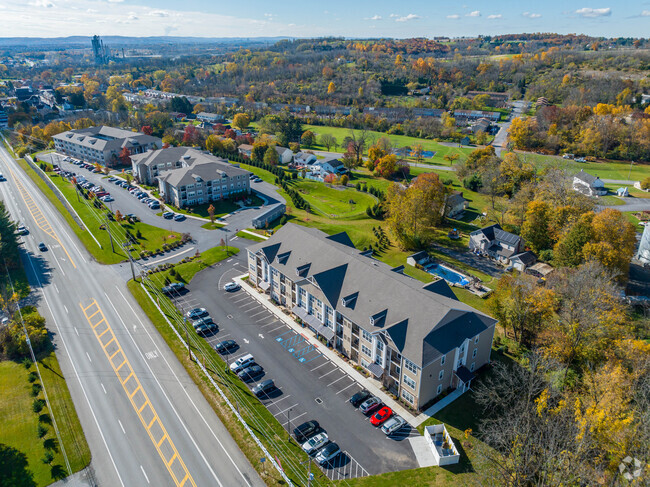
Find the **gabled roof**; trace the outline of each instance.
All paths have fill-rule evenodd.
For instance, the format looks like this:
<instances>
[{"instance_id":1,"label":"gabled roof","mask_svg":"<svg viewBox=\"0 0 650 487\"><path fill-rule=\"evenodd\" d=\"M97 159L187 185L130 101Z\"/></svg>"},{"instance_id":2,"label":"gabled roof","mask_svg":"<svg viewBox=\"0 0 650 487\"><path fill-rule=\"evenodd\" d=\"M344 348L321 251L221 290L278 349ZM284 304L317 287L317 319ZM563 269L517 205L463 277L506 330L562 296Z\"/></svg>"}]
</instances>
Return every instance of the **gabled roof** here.
<instances>
[{"instance_id":1,"label":"gabled roof","mask_svg":"<svg viewBox=\"0 0 650 487\"><path fill-rule=\"evenodd\" d=\"M578 173L574 175L574 177L586 183L590 186L592 186L594 182L600 179L596 176L592 176L591 174L585 172L581 169Z\"/></svg>"},{"instance_id":2,"label":"gabled roof","mask_svg":"<svg viewBox=\"0 0 650 487\"><path fill-rule=\"evenodd\" d=\"M517 260L521 261L524 265L528 266L533 264L536 262L537 258L535 254L531 251L525 251L525 252L514 255L509 259L513 260Z\"/></svg>"},{"instance_id":3,"label":"gabled roof","mask_svg":"<svg viewBox=\"0 0 650 487\"><path fill-rule=\"evenodd\" d=\"M364 255L339 234L330 237L319 230L288 223L279 229L269 240L252 245L247 250L261 256L274 267L316 297L370 333L384 333L398 351L420 367L427 364L452 343L460 344L458 337L471 338L487 327L494 325L495 320L458 301L445 283L431 283L424 288L421 282L392 270L390 266ZM296 269L302 269L300 275L296 276ZM275 260L280 254L286 258Z\"/></svg>"},{"instance_id":4,"label":"gabled roof","mask_svg":"<svg viewBox=\"0 0 650 487\"><path fill-rule=\"evenodd\" d=\"M494 224L475 231L470 234L471 236L480 235L480 234L484 235L487 240L491 242L502 242L506 243L510 245L516 245L522 240L520 236L505 231L501 228L499 224Z\"/></svg>"},{"instance_id":5,"label":"gabled roof","mask_svg":"<svg viewBox=\"0 0 650 487\"><path fill-rule=\"evenodd\" d=\"M235 166L227 162L222 162L218 160L212 161L201 161L187 167L182 167L166 171L158 178L173 187L192 184L198 181L206 181L219 180L224 177L233 177L239 175L244 175L249 176L250 172Z\"/></svg>"}]
</instances>

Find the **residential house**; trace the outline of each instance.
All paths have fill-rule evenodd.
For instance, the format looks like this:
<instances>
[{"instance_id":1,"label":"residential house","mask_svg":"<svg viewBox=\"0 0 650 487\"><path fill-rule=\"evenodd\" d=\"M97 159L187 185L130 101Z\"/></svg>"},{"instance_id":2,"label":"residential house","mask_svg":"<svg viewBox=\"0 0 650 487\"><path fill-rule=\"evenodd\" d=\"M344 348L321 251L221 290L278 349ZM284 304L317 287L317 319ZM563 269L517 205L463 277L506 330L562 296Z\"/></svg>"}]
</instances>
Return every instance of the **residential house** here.
<instances>
[{"instance_id":1,"label":"residential house","mask_svg":"<svg viewBox=\"0 0 650 487\"><path fill-rule=\"evenodd\" d=\"M466 136L460 139L460 145L467 146L471 145L471 139L468 137Z\"/></svg>"},{"instance_id":2,"label":"residential house","mask_svg":"<svg viewBox=\"0 0 650 487\"><path fill-rule=\"evenodd\" d=\"M622 197L627 197L629 196L629 192L628 187L620 187L622 188L618 188L616 192L617 192L617 196Z\"/></svg>"},{"instance_id":3,"label":"residential house","mask_svg":"<svg viewBox=\"0 0 650 487\"><path fill-rule=\"evenodd\" d=\"M292 162L294 154L293 153L290 149L283 147L279 146L275 146L275 149L278 154L279 159L278 160L279 164L288 164Z\"/></svg>"},{"instance_id":4,"label":"residential house","mask_svg":"<svg viewBox=\"0 0 650 487\"><path fill-rule=\"evenodd\" d=\"M163 144L160 138L137 132L106 126L100 126L63 132L53 136L55 150L60 153L65 154L90 163L97 163L107 166L114 166L119 164L119 157L124 148L128 149L130 156L161 148Z\"/></svg>"},{"instance_id":5,"label":"residential house","mask_svg":"<svg viewBox=\"0 0 650 487\"><path fill-rule=\"evenodd\" d=\"M604 188L604 184L602 180L600 180L598 176L593 176L587 173L583 170L580 170L580 172L574 175L573 182L573 189L588 196L601 196L607 194L607 190Z\"/></svg>"},{"instance_id":6,"label":"residential house","mask_svg":"<svg viewBox=\"0 0 650 487\"><path fill-rule=\"evenodd\" d=\"M475 134L479 132L481 132L488 133L490 129L491 124L490 120L489 120L485 118L480 118L475 122L471 124L470 130Z\"/></svg>"},{"instance_id":7,"label":"residential house","mask_svg":"<svg viewBox=\"0 0 650 487\"><path fill-rule=\"evenodd\" d=\"M242 194L250 194L250 172L237 167L224 160L219 160L211 156L206 156L204 160L199 160L191 165L184 165L179 168L166 171L158 177L158 182L160 195L164 202L179 207L188 207L220 200Z\"/></svg>"},{"instance_id":8,"label":"residential house","mask_svg":"<svg viewBox=\"0 0 650 487\"><path fill-rule=\"evenodd\" d=\"M219 114L207 112L201 112L196 115L196 119L203 122L211 124L221 123L225 123L226 120L225 117Z\"/></svg>"},{"instance_id":9,"label":"residential house","mask_svg":"<svg viewBox=\"0 0 650 487\"><path fill-rule=\"evenodd\" d=\"M184 119L186 118L186 114L181 112L169 112L169 115L174 122L180 122Z\"/></svg>"},{"instance_id":10,"label":"residential house","mask_svg":"<svg viewBox=\"0 0 650 487\"><path fill-rule=\"evenodd\" d=\"M504 264L508 264L512 256L522 253L525 249L525 242L520 236L504 231L497 223L475 231L470 234L469 249L478 252L484 253Z\"/></svg>"},{"instance_id":11,"label":"residential house","mask_svg":"<svg viewBox=\"0 0 650 487\"><path fill-rule=\"evenodd\" d=\"M318 160L313 164L314 167L318 167L322 176L330 173L340 175L347 173L347 169L344 165L343 162L336 158L335 157Z\"/></svg>"},{"instance_id":12,"label":"residential house","mask_svg":"<svg viewBox=\"0 0 650 487\"><path fill-rule=\"evenodd\" d=\"M0 128L4 128L8 127L8 117L6 112L2 109L0 109Z\"/></svg>"},{"instance_id":13,"label":"residential house","mask_svg":"<svg viewBox=\"0 0 650 487\"><path fill-rule=\"evenodd\" d=\"M406 261L408 265L415 267L419 265L422 266L426 265L430 260L429 254L425 251L420 251L407 257Z\"/></svg>"},{"instance_id":14,"label":"residential house","mask_svg":"<svg viewBox=\"0 0 650 487\"><path fill-rule=\"evenodd\" d=\"M403 274L403 267L393 268L371 257L371 253L357 250L345 232L329 236L320 230L287 223L267 240L248 247L249 283L270 294L272 299L292 312L304 325L356 365L361 366L391 392L415 409L420 409L445 390L459 388L466 390L473 380L475 371L490 361L490 353L496 320L457 300L445 281L425 284Z\"/></svg>"},{"instance_id":15,"label":"residential house","mask_svg":"<svg viewBox=\"0 0 650 487\"><path fill-rule=\"evenodd\" d=\"M529 267L535 264L537 260L536 255L531 251L526 251L521 253L514 255L510 258L510 264L515 269L523 273Z\"/></svg>"},{"instance_id":16,"label":"residential house","mask_svg":"<svg viewBox=\"0 0 650 487\"><path fill-rule=\"evenodd\" d=\"M242 144L238 146L238 153L243 156L250 158L252 154L253 146L248 144Z\"/></svg>"},{"instance_id":17,"label":"residential house","mask_svg":"<svg viewBox=\"0 0 650 487\"><path fill-rule=\"evenodd\" d=\"M306 152L299 152L293 155L293 160L294 164L301 165L310 165L316 162L318 158L314 154Z\"/></svg>"},{"instance_id":18,"label":"residential house","mask_svg":"<svg viewBox=\"0 0 650 487\"><path fill-rule=\"evenodd\" d=\"M463 192L455 191L446 197L444 212L446 217L454 219L460 217L464 210L468 207L469 201L463 197Z\"/></svg>"}]
</instances>

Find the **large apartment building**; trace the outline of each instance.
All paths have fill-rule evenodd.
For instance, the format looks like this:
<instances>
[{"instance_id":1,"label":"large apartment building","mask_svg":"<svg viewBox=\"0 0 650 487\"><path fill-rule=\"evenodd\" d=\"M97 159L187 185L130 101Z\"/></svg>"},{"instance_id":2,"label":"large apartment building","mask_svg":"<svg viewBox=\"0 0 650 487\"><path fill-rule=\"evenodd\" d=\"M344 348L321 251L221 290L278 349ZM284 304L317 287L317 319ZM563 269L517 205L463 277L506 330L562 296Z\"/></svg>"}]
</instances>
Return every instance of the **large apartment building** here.
<instances>
[{"instance_id":1,"label":"large apartment building","mask_svg":"<svg viewBox=\"0 0 650 487\"><path fill-rule=\"evenodd\" d=\"M345 232L330 236L320 231L289 223L280 228L270 239L248 247L249 280L252 284L270 294L273 300L290 310L303 324L354 363L362 366L389 390L415 409L420 409L446 389L469 387L476 370L490 361L490 353L496 320L459 301L444 280L424 285L402 273L403 267L393 268L356 249Z\"/></svg>"},{"instance_id":2,"label":"large apartment building","mask_svg":"<svg viewBox=\"0 0 650 487\"><path fill-rule=\"evenodd\" d=\"M139 154L162 147L162 139L145 134L107 126L100 126L63 132L53 136L55 151L92 163L98 163L109 167L118 165L120 154L124 148L128 149L131 155Z\"/></svg>"}]
</instances>

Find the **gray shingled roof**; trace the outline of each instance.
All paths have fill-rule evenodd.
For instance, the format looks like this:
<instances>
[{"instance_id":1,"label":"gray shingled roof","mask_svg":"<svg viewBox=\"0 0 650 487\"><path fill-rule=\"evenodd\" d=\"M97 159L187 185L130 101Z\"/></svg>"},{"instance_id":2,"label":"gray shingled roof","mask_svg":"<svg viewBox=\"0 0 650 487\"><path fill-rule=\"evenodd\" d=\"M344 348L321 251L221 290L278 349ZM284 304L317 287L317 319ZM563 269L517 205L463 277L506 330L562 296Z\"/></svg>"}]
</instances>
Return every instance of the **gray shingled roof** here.
<instances>
[{"instance_id":1,"label":"gray shingled roof","mask_svg":"<svg viewBox=\"0 0 650 487\"><path fill-rule=\"evenodd\" d=\"M131 159L138 165L142 164L148 167L153 165L164 164L168 162L176 162L182 159L186 165L192 165L196 162L205 161L215 161L226 162L225 160L202 152L192 148L184 147L170 147L165 149L160 149L131 156Z\"/></svg>"},{"instance_id":2,"label":"gray shingled roof","mask_svg":"<svg viewBox=\"0 0 650 487\"><path fill-rule=\"evenodd\" d=\"M590 174L585 172L581 169L578 173L573 176L575 177L586 183L590 186L592 186L594 182L598 180L599 178Z\"/></svg>"},{"instance_id":3,"label":"gray shingled roof","mask_svg":"<svg viewBox=\"0 0 650 487\"><path fill-rule=\"evenodd\" d=\"M369 332L386 331L396 349L407 358L418 365L423 366L459 345L463 339L472 337L497 322L453 297L445 283L425 286L420 282L392 270L389 266L370 257L363 256L339 234L330 236L318 230L289 223L280 228L269 240L252 245L247 249L254 253L260 253L276 268L314 295ZM347 306L342 306L342 298L353 298ZM375 318L374 327L370 322L371 317ZM303 271L297 276L298 268Z\"/></svg>"},{"instance_id":4,"label":"gray shingled roof","mask_svg":"<svg viewBox=\"0 0 650 487\"><path fill-rule=\"evenodd\" d=\"M124 147L128 148L138 146L142 146L154 143L162 145L161 139L141 133L107 126L101 126L67 131L53 136L53 138L102 151L109 150L118 150Z\"/></svg>"},{"instance_id":5,"label":"gray shingled roof","mask_svg":"<svg viewBox=\"0 0 650 487\"><path fill-rule=\"evenodd\" d=\"M225 162L216 161L205 161L197 162L191 166L172 169L159 176L159 178L174 187L195 183L198 177L204 181L219 179L224 175L231 177L238 175L244 175L248 177L250 172Z\"/></svg>"},{"instance_id":6,"label":"gray shingled roof","mask_svg":"<svg viewBox=\"0 0 650 487\"><path fill-rule=\"evenodd\" d=\"M475 231L470 234L473 235L477 235L481 233L491 242L497 240L506 243L510 245L515 245L521 240L520 236L505 231L501 228L499 224L494 224L489 226Z\"/></svg>"},{"instance_id":7,"label":"gray shingled roof","mask_svg":"<svg viewBox=\"0 0 650 487\"><path fill-rule=\"evenodd\" d=\"M535 263L537 259L536 255L531 251L526 251L524 252L516 255L512 255L511 260L515 260L515 259L520 261L525 265L527 266Z\"/></svg>"}]
</instances>

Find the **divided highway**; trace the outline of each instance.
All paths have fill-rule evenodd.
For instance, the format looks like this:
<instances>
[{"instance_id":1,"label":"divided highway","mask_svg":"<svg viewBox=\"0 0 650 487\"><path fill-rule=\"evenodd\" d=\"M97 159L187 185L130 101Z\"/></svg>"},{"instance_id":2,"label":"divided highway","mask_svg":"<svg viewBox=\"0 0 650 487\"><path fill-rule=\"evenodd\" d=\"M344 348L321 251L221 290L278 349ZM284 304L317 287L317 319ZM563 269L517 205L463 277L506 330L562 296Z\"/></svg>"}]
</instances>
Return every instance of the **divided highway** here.
<instances>
[{"instance_id":1,"label":"divided highway","mask_svg":"<svg viewBox=\"0 0 650 487\"><path fill-rule=\"evenodd\" d=\"M53 335L57 353L92 453L92 465L98 486L260 486L264 484L195 385L129 293L124 280L115 269L96 263L85 250L56 210L4 149L0 145L0 171L8 180L0 183L0 196L14 218L28 228L30 234L23 236L23 258L34 298ZM42 252L36 246L43 241L49 250Z\"/></svg>"}]
</instances>

